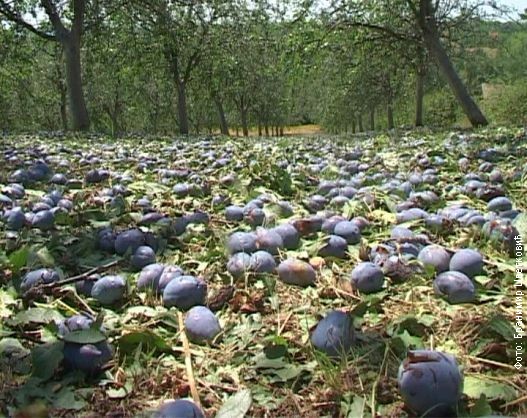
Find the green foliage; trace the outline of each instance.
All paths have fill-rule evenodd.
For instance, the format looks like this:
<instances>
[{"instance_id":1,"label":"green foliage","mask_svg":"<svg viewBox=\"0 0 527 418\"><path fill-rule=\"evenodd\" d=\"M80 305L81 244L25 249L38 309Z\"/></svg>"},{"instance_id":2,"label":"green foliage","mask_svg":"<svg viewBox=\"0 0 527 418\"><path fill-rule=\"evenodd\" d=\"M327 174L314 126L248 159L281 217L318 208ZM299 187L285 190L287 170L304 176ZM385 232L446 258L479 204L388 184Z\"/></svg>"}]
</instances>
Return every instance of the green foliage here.
<instances>
[{"instance_id":1,"label":"green foliage","mask_svg":"<svg viewBox=\"0 0 527 418\"><path fill-rule=\"evenodd\" d=\"M444 90L439 90L437 91L433 91L425 96L425 107L427 110L425 114L425 125L436 126L434 127L451 126L458 120L457 104L451 92Z\"/></svg>"},{"instance_id":2,"label":"green foliage","mask_svg":"<svg viewBox=\"0 0 527 418\"><path fill-rule=\"evenodd\" d=\"M495 124L520 125L527 125L527 79L519 80L508 85L501 85L498 90L487 99L484 104L492 120Z\"/></svg>"}]
</instances>

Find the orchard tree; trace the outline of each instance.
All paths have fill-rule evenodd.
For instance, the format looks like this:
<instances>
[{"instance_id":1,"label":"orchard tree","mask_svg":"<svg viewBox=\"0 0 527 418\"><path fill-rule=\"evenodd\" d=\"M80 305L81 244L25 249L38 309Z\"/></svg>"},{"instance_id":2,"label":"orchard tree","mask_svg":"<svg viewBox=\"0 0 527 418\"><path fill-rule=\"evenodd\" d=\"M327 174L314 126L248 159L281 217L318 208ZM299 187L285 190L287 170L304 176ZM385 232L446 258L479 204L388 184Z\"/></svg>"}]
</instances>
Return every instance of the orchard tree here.
<instances>
[{"instance_id":1,"label":"orchard tree","mask_svg":"<svg viewBox=\"0 0 527 418\"><path fill-rule=\"evenodd\" d=\"M81 49L85 18L87 0L73 0L66 2L61 2L52 0L28 1L14 1L0 0L0 14L10 21L26 29L44 39L60 43L64 50L66 69L66 81L72 120L72 129L77 130L87 130L90 125L90 121L84 95L82 78ZM47 16L48 22L32 22L26 17L31 15L37 18L41 16Z\"/></svg>"},{"instance_id":2,"label":"orchard tree","mask_svg":"<svg viewBox=\"0 0 527 418\"><path fill-rule=\"evenodd\" d=\"M465 0L452 1L448 0L389 0L368 0L364 1L350 0L334 0L332 12L338 22L342 22L350 26L365 28L394 39L422 43L431 58L435 61L467 117L473 126L485 126L488 122L459 76L449 56L443 40L453 23L457 24L477 15L484 3L479 1Z\"/></svg>"},{"instance_id":3,"label":"orchard tree","mask_svg":"<svg viewBox=\"0 0 527 418\"><path fill-rule=\"evenodd\" d=\"M135 0L133 14L155 37L162 50L158 51L164 56L168 72L172 79L176 89L179 132L185 135L189 133L189 119L187 101L187 89L204 55L208 53L208 47L212 25L229 11L233 4L224 0L202 0L198 1L184 0L177 1L163 0Z\"/></svg>"}]
</instances>

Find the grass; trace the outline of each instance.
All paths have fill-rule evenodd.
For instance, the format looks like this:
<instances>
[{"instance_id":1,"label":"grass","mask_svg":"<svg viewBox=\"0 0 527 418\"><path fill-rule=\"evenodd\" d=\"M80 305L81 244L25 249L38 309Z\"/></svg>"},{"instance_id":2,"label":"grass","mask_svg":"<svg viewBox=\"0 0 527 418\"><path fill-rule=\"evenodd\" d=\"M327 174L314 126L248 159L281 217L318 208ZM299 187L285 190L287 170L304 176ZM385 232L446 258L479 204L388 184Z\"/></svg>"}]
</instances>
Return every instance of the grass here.
<instances>
[{"instance_id":1,"label":"grass","mask_svg":"<svg viewBox=\"0 0 527 418\"><path fill-rule=\"evenodd\" d=\"M32 382L29 373L13 373L17 361L3 363L1 403L17 407L29 416L47 413L53 416L134 416L157 407L163 400L191 396L194 388L207 415L214 416L230 397L248 387L253 397L247 416L276 418L285 416L400 417L408 415L397 389L397 370L408 348L430 348L454 353L463 369L467 383L462 402L462 414L476 414L480 411L517 415L526 414L527 377L512 368L514 347L510 332L514 310L509 299L514 273L514 260L475 229L456 226L447 234L429 234L432 241L453 250L464 247L478 248L488 261L485 274L476 279L480 301L475 304L451 305L434 295L430 276L419 270L403 283L388 280L386 289L376 295L361 295L350 287L348 277L353 266L374 246L387 240L396 219L389 206L399 200L371 180L372 202L352 204L334 210L367 218L370 223L360 246L349 246L348 260L315 258L325 237L321 232L303 240L299 250L282 252L278 258L295 257L310 261L317 269L317 285L303 289L286 285L272 276L249 275L235 282L226 271L225 239L235 230L250 230L246 224L226 223L221 206L212 206L212 194L227 194L233 203L242 204L258 194L269 193L274 201L286 199L293 203L296 218L309 215L301 202L316 192L318 180L339 176L338 159L356 147L362 147L368 174L385 170L389 179L419 170L419 154L445 158L435 183L417 187L432 190L441 198L434 210L458 199L484 211L485 203L471 197L447 191L449 185L462 184L464 173L460 173L456 163L461 154L470 155L472 171L478 169L477 151L493 145L503 150L505 157L497 164L509 179L504 187L518 209L527 210L525 181L511 178L527 155L526 135L509 130L501 143L493 130L474 133L466 143L445 141L448 133L417 132L396 140L389 136L329 139L309 136L320 133L317 126L287 129L287 133L303 136L255 141L234 138L217 140L211 147L217 155L230 155L230 160L224 167L206 159L201 145L183 140L176 153L169 142L147 142L139 147L133 140L124 140L104 150L100 142L74 141L64 143L36 137L7 137L2 150L17 149L21 155L36 144L71 161L67 171L81 177L92 165L82 165L75 156L57 151L62 145L102 156L102 166L133 175L122 210L113 209L102 191L118 180L65 191L74 201L75 209L61 221L51 235L34 229L23 230L12 242L4 232L0 256L5 267L0 295L3 336L14 337L28 350L56 339L54 328L35 319L13 323L13 317L28 310L14 291L11 280L46 262L71 276L88 266L108 264L108 256L93 248L94 231L105 222L120 230L134 225L140 214L134 202L146 194L155 208L173 218L197 210L208 211L209 225L191 225L183 236L165 236L160 262L175 264L207 280L210 300L235 285L234 293L217 313L223 332L211 345L182 344L178 311L164 308L159 297L135 290L136 273L130 270L126 260L104 273L125 274L130 287L129 296L120 305L104 308L67 290L42 296L34 305L65 317L86 307L104 314L104 326L117 355L99 380L87 380L58 368L46 382ZM336 363L312 349L308 332L329 309L343 309L354 314L357 342L349 356ZM155 168L187 168L205 179L213 193L177 198L170 189L179 180L169 179L166 187ZM20 203L26 207L50 186L45 183L34 183ZM272 203L265 206L268 226L281 221ZM144 171L135 169L138 153L149 155L151 163ZM0 183L4 183L17 164L11 161L0 168ZM235 172L237 179L232 186L222 185L221 178ZM282 196L284 179L291 181L291 196ZM427 232L423 221L409 225L416 232ZM23 248L28 255L17 261L12 254ZM270 349L283 353L275 359L266 356ZM329 162L324 169L315 167L321 157ZM276 165L282 161L292 162L285 171ZM195 384L189 381L189 355ZM123 150L133 157L115 158ZM412 141L425 139L418 148Z\"/></svg>"}]
</instances>

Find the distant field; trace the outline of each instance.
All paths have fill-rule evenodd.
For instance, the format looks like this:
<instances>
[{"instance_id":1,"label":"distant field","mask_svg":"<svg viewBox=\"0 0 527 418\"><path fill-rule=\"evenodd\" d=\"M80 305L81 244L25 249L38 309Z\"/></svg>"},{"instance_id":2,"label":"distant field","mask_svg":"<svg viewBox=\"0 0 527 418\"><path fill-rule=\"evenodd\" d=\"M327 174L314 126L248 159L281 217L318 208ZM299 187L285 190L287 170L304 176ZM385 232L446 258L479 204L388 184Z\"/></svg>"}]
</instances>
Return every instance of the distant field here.
<instances>
[{"instance_id":1,"label":"distant field","mask_svg":"<svg viewBox=\"0 0 527 418\"><path fill-rule=\"evenodd\" d=\"M284 135L313 135L325 133L323 129L320 125L310 124L308 125L289 126L284 128ZM258 131L257 127L254 127L249 130L249 136L258 136ZM231 135L236 135L236 129L230 128ZM242 132L240 128L239 132L239 136L242 136Z\"/></svg>"}]
</instances>

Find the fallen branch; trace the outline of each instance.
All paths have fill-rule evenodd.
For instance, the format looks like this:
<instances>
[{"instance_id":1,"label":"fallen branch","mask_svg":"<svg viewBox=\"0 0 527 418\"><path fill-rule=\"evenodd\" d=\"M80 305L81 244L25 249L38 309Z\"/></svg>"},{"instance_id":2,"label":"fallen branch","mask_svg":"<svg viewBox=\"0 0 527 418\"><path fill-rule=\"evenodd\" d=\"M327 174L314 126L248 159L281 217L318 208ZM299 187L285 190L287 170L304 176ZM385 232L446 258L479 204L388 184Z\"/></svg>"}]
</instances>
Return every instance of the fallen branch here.
<instances>
[{"instance_id":1,"label":"fallen branch","mask_svg":"<svg viewBox=\"0 0 527 418\"><path fill-rule=\"evenodd\" d=\"M77 282L83 280L96 280L96 278L90 278L89 276L105 271L115 266L121 262L121 260L115 260L111 262L94 268L76 276L72 276L56 282L50 283L43 287L57 287Z\"/></svg>"},{"instance_id":2,"label":"fallen branch","mask_svg":"<svg viewBox=\"0 0 527 418\"><path fill-rule=\"evenodd\" d=\"M121 262L121 260L115 260L111 262L91 269L83 273L76 276L72 276L55 282L47 283L43 283L30 287L23 295L24 300L34 300L40 297L45 294L49 294L52 290L65 285L77 282L83 280L90 280L94 281L98 279L90 276L105 271L115 266Z\"/></svg>"}]
</instances>

